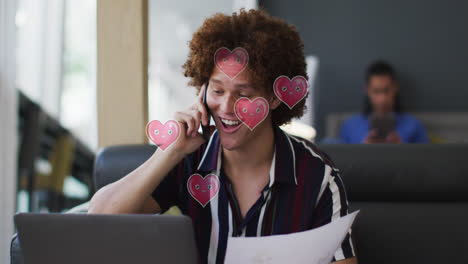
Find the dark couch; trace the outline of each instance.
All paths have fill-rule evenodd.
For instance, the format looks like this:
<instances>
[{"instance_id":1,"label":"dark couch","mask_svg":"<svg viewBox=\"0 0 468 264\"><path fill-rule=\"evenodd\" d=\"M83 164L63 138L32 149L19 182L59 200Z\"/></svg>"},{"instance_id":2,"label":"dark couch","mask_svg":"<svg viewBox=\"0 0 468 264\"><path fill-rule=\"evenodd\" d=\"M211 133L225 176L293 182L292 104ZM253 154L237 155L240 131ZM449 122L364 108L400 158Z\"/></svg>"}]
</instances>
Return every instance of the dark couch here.
<instances>
[{"instance_id":1,"label":"dark couch","mask_svg":"<svg viewBox=\"0 0 468 264\"><path fill-rule=\"evenodd\" d=\"M323 145L319 147L332 158L339 169L346 186L351 211L362 210L353 227L353 234L357 249L359 264L376 263L426 263L468 263L468 144L462 145ZM94 176L97 189L122 177L142 163L155 151L154 146L119 146L106 148L99 152L96 159ZM12 264L23 263L17 238L12 239Z\"/></svg>"},{"instance_id":2,"label":"dark couch","mask_svg":"<svg viewBox=\"0 0 468 264\"><path fill-rule=\"evenodd\" d=\"M468 145L324 145L320 148L330 155L340 170L346 186L351 210L361 209L353 229L354 238L357 245L359 263L468 263Z\"/></svg>"}]
</instances>

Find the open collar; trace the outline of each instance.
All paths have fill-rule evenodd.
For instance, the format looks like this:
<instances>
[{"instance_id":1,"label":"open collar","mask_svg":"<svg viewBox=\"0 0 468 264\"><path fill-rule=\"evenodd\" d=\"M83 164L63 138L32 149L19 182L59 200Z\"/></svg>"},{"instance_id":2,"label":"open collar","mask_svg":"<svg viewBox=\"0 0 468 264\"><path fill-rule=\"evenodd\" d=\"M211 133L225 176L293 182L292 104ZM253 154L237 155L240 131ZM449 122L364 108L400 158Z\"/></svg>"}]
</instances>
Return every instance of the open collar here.
<instances>
[{"instance_id":1,"label":"open collar","mask_svg":"<svg viewBox=\"0 0 468 264\"><path fill-rule=\"evenodd\" d=\"M274 126L274 131L275 151L270 170L270 181L269 188L275 183L297 185L295 151L291 140L287 134L278 127ZM208 173L215 170L219 174L222 159L221 156L221 145L218 131L216 130L212 135L209 140L206 148L198 167L199 171Z\"/></svg>"}]
</instances>

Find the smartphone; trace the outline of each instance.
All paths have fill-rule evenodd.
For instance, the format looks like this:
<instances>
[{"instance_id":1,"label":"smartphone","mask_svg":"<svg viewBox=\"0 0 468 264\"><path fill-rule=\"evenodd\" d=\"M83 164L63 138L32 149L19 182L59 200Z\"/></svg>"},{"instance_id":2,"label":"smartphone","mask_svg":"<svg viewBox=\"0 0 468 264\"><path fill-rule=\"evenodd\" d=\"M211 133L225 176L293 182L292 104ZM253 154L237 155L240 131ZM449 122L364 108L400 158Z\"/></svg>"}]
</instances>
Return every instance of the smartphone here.
<instances>
[{"instance_id":1,"label":"smartphone","mask_svg":"<svg viewBox=\"0 0 468 264\"><path fill-rule=\"evenodd\" d=\"M207 112L208 116L208 122L207 126L203 126L203 125L201 122L200 125L201 125L203 138L206 140L209 140L210 134L209 129L211 118L211 114L207 104L207 93L209 82L209 80L206 84L204 91L203 98L203 103Z\"/></svg>"},{"instance_id":2,"label":"smartphone","mask_svg":"<svg viewBox=\"0 0 468 264\"><path fill-rule=\"evenodd\" d=\"M375 137L377 139L385 139L388 135L390 133L395 130L396 125L395 116L392 114L380 115L376 115L374 114L369 117L370 123L370 129L372 130L376 129L377 133Z\"/></svg>"}]
</instances>

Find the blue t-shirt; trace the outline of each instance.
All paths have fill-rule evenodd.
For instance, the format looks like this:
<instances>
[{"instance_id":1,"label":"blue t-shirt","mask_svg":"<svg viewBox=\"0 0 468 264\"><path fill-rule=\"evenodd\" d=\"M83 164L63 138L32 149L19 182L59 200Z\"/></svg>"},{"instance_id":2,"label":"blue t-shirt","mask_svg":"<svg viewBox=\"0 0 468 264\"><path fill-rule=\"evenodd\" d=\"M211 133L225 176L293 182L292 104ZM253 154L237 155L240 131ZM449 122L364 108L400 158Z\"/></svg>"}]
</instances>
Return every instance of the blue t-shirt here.
<instances>
[{"instance_id":1,"label":"blue t-shirt","mask_svg":"<svg viewBox=\"0 0 468 264\"><path fill-rule=\"evenodd\" d=\"M395 114L396 124L396 131L399 135L403 143L429 143L428 137L422 124L420 121L410 115L406 114ZM369 121L368 116L360 114L359 115L355 115L347 119L343 124L340 131L340 137L341 143L358 144L362 142L369 132Z\"/></svg>"}]
</instances>

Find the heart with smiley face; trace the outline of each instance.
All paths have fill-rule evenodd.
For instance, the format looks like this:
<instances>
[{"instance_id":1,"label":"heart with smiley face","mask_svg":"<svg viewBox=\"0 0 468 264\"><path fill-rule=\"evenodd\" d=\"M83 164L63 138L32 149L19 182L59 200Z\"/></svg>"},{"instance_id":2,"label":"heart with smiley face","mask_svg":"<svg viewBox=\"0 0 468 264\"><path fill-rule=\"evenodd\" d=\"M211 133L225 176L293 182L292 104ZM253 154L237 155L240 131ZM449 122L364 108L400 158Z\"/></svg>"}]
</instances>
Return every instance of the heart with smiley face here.
<instances>
[{"instance_id":1,"label":"heart with smiley face","mask_svg":"<svg viewBox=\"0 0 468 264\"><path fill-rule=\"evenodd\" d=\"M180 127L178 122L173 120L168 121L163 125L159 120L154 120L149 122L146 128L146 131L148 138L164 151L169 146L176 141L180 134Z\"/></svg>"},{"instance_id":2,"label":"heart with smiley face","mask_svg":"<svg viewBox=\"0 0 468 264\"><path fill-rule=\"evenodd\" d=\"M307 80L302 76L298 75L291 79L286 76L279 76L275 81L273 86L275 95L291 109L304 98L306 97L307 93Z\"/></svg>"},{"instance_id":3,"label":"heart with smiley face","mask_svg":"<svg viewBox=\"0 0 468 264\"><path fill-rule=\"evenodd\" d=\"M235 114L239 120L241 120L251 131L257 126L263 121L264 121L267 116L269 112L269 106L268 101L264 98L258 97L253 100L245 97L240 97L236 102L234 106Z\"/></svg>"},{"instance_id":4,"label":"heart with smiley face","mask_svg":"<svg viewBox=\"0 0 468 264\"><path fill-rule=\"evenodd\" d=\"M187 188L190 195L203 207L205 207L218 193L220 187L220 183L218 177L214 174L209 174L204 177L197 173L196 174L192 174L189 178L187 182Z\"/></svg>"},{"instance_id":5,"label":"heart with smiley face","mask_svg":"<svg viewBox=\"0 0 468 264\"><path fill-rule=\"evenodd\" d=\"M238 47L231 51L227 47L223 47L218 49L215 53L214 57L214 61L217 68L225 74L232 80L244 70L248 64L249 58L247 51L244 48Z\"/></svg>"}]
</instances>

